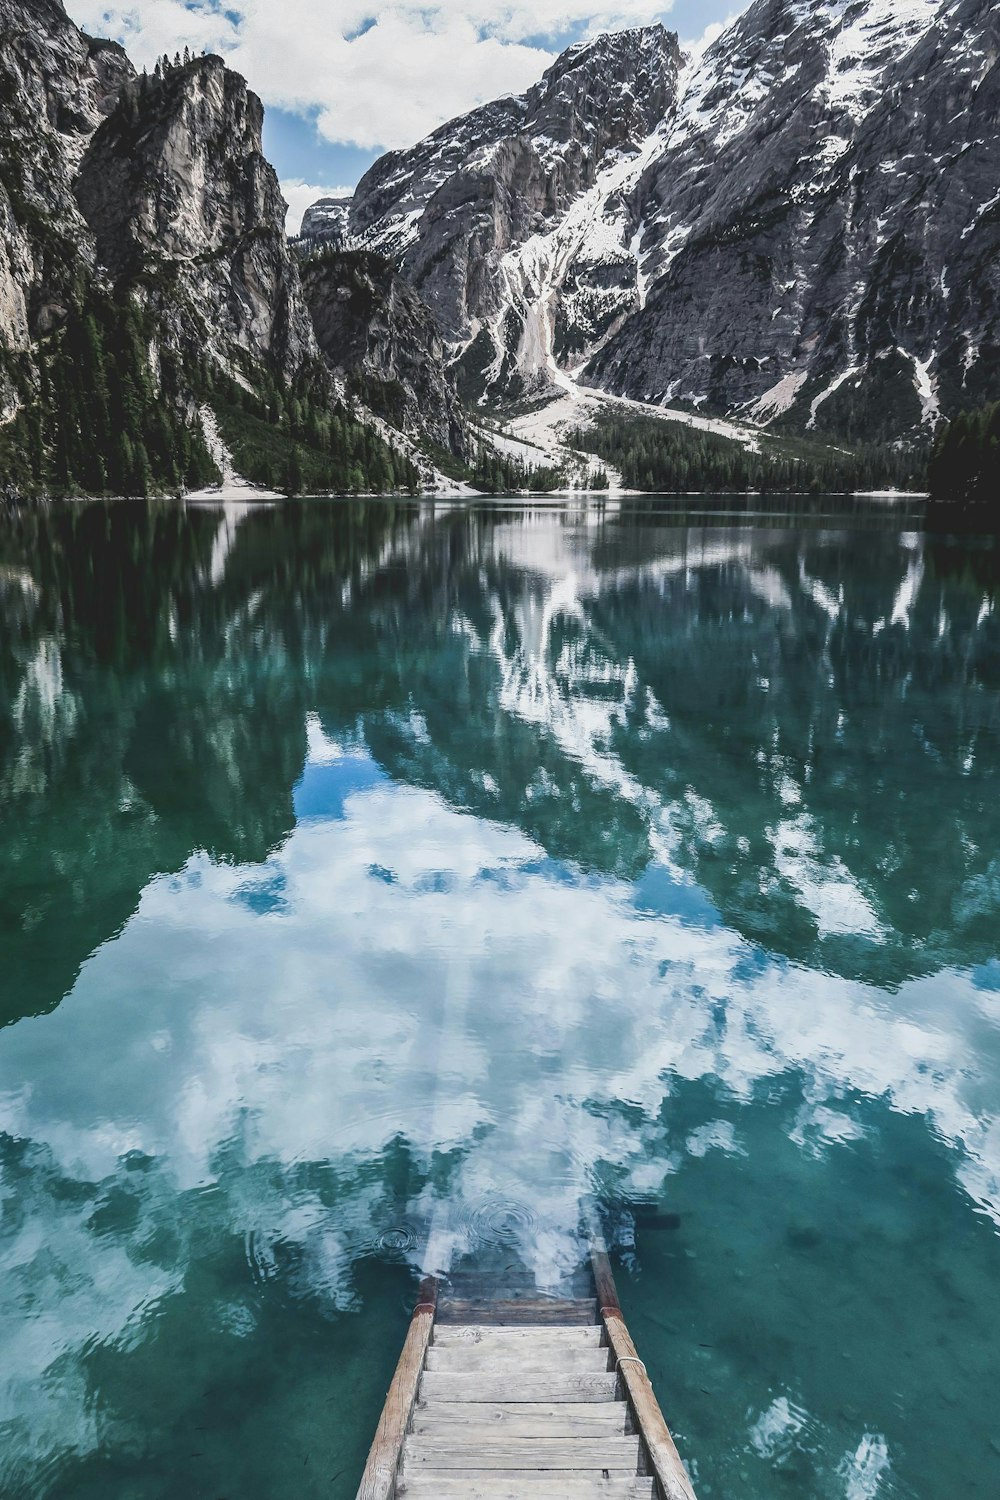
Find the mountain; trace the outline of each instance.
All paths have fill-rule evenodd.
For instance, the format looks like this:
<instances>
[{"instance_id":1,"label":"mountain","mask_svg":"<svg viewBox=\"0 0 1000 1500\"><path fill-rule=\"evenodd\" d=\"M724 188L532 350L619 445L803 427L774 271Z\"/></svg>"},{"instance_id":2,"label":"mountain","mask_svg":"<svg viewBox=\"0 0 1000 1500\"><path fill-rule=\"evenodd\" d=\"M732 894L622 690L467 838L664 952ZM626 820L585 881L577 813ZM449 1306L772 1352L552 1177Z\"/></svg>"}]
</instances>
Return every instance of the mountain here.
<instances>
[{"instance_id":1,"label":"mountain","mask_svg":"<svg viewBox=\"0 0 1000 1500\"><path fill-rule=\"evenodd\" d=\"M120 46L86 37L69 21L57 0L0 0L0 407L0 484L11 493L148 492L204 483L233 468L264 487L344 489L414 487L421 475L388 426L377 427L360 401L346 406L316 337L294 250L284 236L285 207L275 172L262 153L263 106L241 78L216 57L161 59L152 74L137 75ZM413 362L430 363L434 356L423 330Z\"/></svg>"},{"instance_id":2,"label":"mountain","mask_svg":"<svg viewBox=\"0 0 1000 1500\"><path fill-rule=\"evenodd\" d=\"M177 336L198 338L219 366L238 372L247 363L269 362L286 381L293 381L315 353L309 314L283 230L284 204L274 170L262 155L263 107L244 81L216 57L205 56L126 83L113 112L98 128L84 155L75 184L76 198L94 237L97 260L112 278L141 278L148 297Z\"/></svg>"},{"instance_id":3,"label":"mountain","mask_svg":"<svg viewBox=\"0 0 1000 1500\"><path fill-rule=\"evenodd\" d=\"M501 99L439 129L414 149L383 156L361 180L350 207L349 233L395 258L401 271L432 307L447 342L458 350L466 391L516 395L548 380L552 355L590 347L638 303L627 197L665 117L674 110L681 57L675 37L657 26L605 36L568 49L526 95Z\"/></svg>"},{"instance_id":4,"label":"mountain","mask_svg":"<svg viewBox=\"0 0 1000 1500\"><path fill-rule=\"evenodd\" d=\"M998 394L1000 25L995 4L982 0L757 0L697 59L682 59L676 39L659 27L624 32L569 49L525 96L497 101L443 127L411 150L386 155L362 179L349 210L349 233L390 254L436 313L468 393L490 400L563 383L567 373L594 387L644 402L694 407L834 439L892 439L924 433L938 416Z\"/></svg>"},{"instance_id":5,"label":"mountain","mask_svg":"<svg viewBox=\"0 0 1000 1500\"><path fill-rule=\"evenodd\" d=\"M94 264L94 250L90 232L73 195L72 180L92 135L116 103L118 92L135 73L121 48L89 39L71 24L56 0L39 0L31 5L14 0L0 0L0 142L0 333L8 359L0 363L4 411L16 401L10 380L9 359L60 321L76 270Z\"/></svg>"},{"instance_id":6,"label":"mountain","mask_svg":"<svg viewBox=\"0 0 1000 1500\"><path fill-rule=\"evenodd\" d=\"M344 240L348 233L352 196L324 197L311 205L304 214L301 226L301 236L305 239Z\"/></svg>"},{"instance_id":7,"label":"mountain","mask_svg":"<svg viewBox=\"0 0 1000 1500\"><path fill-rule=\"evenodd\" d=\"M0 0L0 16L6 40L0 65L5 73L0 119L4 148L4 234L0 245L9 289L0 302L0 334L9 350L24 349L58 322L73 282L99 268L111 283L129 283L170 322L173 336L207 339L209 352L230 368L271 360L289 380L314 353L309 318L281 227L284 208L276 176L261 152L262 105L220 58L204 57L138 77L119 46L83 37L54 0Z\"/></svg>"},{"instance_id":8,"label":"mountain","mask_svg":"<svg viewBox=\"0 0 1000 1500\"><path fill-rule=\"evenodd\" d=\"M981 0L900 0L845 4L828 0L758 0L693 70L669 144L647 171L636 194L640 256L649 287L641 310L592 359L585 378L607 389L644 398L692 401L837 436L893 438L989 394L998 381L997 311L1000 214L997 194L1000 24L995 7Z\"/></svg>"},{"instance_id":9,"label":"mountain","mask_svg":"<svg viewBox=\"0 0 1000 1500\"><path fill-rule=\"evenodd\" d=\"M468 453L469 438L455 388L444 367L444 350L436 322L424 302L384 257L367 251L343 251L332 244L302 261L302 280L318 343L333 373L345 381L350 392L399 431L417 440L428 438L440 449L463 458Z\"/></svg>"}]
</instances>

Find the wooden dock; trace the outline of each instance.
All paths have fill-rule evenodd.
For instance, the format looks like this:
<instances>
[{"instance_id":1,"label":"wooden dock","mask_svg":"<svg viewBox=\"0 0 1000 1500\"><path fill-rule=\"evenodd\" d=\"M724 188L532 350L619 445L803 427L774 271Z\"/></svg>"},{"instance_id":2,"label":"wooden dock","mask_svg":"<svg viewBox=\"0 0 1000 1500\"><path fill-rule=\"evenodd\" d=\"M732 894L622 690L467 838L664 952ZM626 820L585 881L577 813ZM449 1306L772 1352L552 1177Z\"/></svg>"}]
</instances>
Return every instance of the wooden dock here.
<instances>
[{"instance_id":1,"label":"wooden dock","mask_svg":"<svg viewBox=\"0 0 1000 1500\"><path fill-rule=\"evenodd\" d=\"M536 1495L541 1500L695 1500L694 1494L622 1315L607 1254L600 1243L594 1251L588 1285L566 1298L540 1297L528 1283L455 1275L443 1286L424 1281L358 1492L358 1500L450 1500L525 1500Z\"/></svg>"}]
</instances>

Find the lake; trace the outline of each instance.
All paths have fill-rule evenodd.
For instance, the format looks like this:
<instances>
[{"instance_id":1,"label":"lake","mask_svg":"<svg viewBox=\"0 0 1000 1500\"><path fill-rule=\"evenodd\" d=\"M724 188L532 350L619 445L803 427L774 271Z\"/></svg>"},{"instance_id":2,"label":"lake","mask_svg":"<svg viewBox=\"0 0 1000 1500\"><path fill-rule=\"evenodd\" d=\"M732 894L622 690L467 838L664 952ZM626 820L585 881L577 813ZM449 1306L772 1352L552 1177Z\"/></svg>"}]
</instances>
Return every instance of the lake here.
<instances>
[{"instance_id":1,"label":"lake","mask_svg":"<svg viewBox=\"0 0 1000 1500\"><path fill-rule=\"evenodd\" d=\"M517 1256L553 1286L581 1257L580 1211L596 1203L613 1246L622 1305L702 1500L926 1500L1000 1494L1000 564L988 545L925 536L919 517L878 503L801 502L795 511L648 500L573 504L314 501L252 506L98 503L2 512L0 539L0 1494L68 1500L352 1499L405 1329L429 1233L458 1252Z\"/></svg>"}]
</instances>

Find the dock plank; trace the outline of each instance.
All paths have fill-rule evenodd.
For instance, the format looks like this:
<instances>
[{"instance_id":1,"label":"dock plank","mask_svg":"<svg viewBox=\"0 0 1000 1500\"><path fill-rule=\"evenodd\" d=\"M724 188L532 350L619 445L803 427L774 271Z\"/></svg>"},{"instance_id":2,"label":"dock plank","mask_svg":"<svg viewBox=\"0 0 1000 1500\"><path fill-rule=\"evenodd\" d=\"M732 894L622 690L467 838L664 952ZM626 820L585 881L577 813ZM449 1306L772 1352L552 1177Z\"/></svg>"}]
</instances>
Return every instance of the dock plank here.
<instances>
[{"instance_id":1,"label":"dock plank","mask_svg":"<svg viewBox=\"0 0 1000 1500\"><path fill-rule=\"evenodd\" d=\"M591 1373L580 1373L561 1376L557 1373L536 1373L518 1380L516 1394L518 1400L528 1402L538 1401L560 1403L615 1402L620 1379L615 1371ZM508 1376L473 1372L425 1372L420 1380L419 1399L461 1403L478 1402L501 1402L515 1398Z\"/></svg>"},{"instance_id":2,"label":"dock plank","mask_svg":"<svg viewBox=\"0 0 1000 1500\"><path fill-rule=\"evenodd\" d=\"M434 1286L429 1282L413 1315L385 1402L358 1491L357 1500L394 1500L399 1458L415 1401L434 1320Z\"/></svg>"},{"instance_id":3,"label":"dock plank","mask_svg":"<svg viewBox=\"0 0 1000 1500\"><path fill-rule=\"evenodd\" d=\"M668 1429L644 1364L640 1358L622 1315L609 1257L600 1231L595 1227L592 1231L592 1264L602 1319L622 1382L623 1390L643 1440L649 1466L656 1478L663 1500L696 1500L691 1482Z\"/></svg>"},{"instance_id":4,"label":"dock plank","mask_svg":"<svg viewBox=\"0 0 1000 1500\"><path fill-rule=\"evenodd\" d=\"M657 1500L654 1481L644 1476L627 1477L592 1474L581 1471L539 1473L535 1470L507 1471L501 1474L470 1470L463 1474L428 1470L421 1472L403 1471L397 1495L415 1500L478 1500L550 1500Z\"/></svg>"},{"instance_id":5,"label":"dock plank","mask_svg":"<svg viewBox=\"0 0 1000 1500\"><path fill-rule=\"evenodd\" d=\"M505 1372L528 1374L542 1372L584 1373L606 1371L611 1357L609 1346L560 1347L543 1342L526 1341L519 1347L499 1347L489 1342L449 1345L432 1345L427 1349L425 1367L428 1372L452 1372L473 1371L482 1373Z\"/></svg>"},{"instance_id":6,"label":"dock plank","mask_svg":"<svg viewBox=\"0 0 1000 1500\"><path fill-rule=\"evenodd\" d=\"M468 1448L448 1437L439 1438L428 1435L410 1435L403 1443L403 1467L408 1470L424 1466L443 1471L455 1469L500 1470L593 1470L634 1476L639 1471L640 1443L637 1435L548 1439L496 1440L480 1445L472 1464Z\"/></svg>"},{"instance_id":7,"label":"dock plank","mask_svg":"<svg viewBox=\"0 0 1000 1500\"><path fill-rule=\"evenodd\" d=\"M494 1421L481 1424L465 1423L417 1424L410 1429L417 1436L460 1446L469 1450L469 1462L475 1464L480 1451L500 1441L518 1443L548 1441L559 1442L627 1436L624 1421L602 1426L569 1417L557 1422L549 1418L526 1417L508 1418L503 1424Z\"/></svg>"},{"instance_id":8,"label":"dock plank","mask_svg":"<svg viewBox=\"0 0 1000 1500\"><path fill-rule=\"evenodd\" d=\"M517 1349L530 1344L544 1344L556 1347L587 1347L600 1345L604 1338L604 1330L596 1323L592 1325L570 1326L527 1325L515 1326L496 1326L480 1324L437 1326L433 1336L433 1347L474 1344L490 1345L498 1349L504 1348Z\"/></svg>"},{"instance_id":9,"label":"dock plank","mask_svg":"<svg viewBox=\"0 0 1000 1500\"><path fill-rule=\"evenodd\" d=\"M441 1298L438 1310L438 1327L456 1323L505 1326L550 1324L564 1326L598 1324L597 1299L533 1299L492 1301L487 1298Z\"/></svg>"},{"instance_id":10,"label":"dock plank","mask_svg":"<svg viewBox=\"0 0 1000 1500\"><path fill-rule=\"evenodd\" d=\"M419 1402L412 1413L411 1428L412 1433L454 1432L465 1440L467 1432L505 1433L512 1429L524 1435L556 1436L606 1433L624 1435L629 1419L627 1403L621 1402L562 1403L510 1401L494 1403L471 1403Z\"/></svg>"}]
</instances>

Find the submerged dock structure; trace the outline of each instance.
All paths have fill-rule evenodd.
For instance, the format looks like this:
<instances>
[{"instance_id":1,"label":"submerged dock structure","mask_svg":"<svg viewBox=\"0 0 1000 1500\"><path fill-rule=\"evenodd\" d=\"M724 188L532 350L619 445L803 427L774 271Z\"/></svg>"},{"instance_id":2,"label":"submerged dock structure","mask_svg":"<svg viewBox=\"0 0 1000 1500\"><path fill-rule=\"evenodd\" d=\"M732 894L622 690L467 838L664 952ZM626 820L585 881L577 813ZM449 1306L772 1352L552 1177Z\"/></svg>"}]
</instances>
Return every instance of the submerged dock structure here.
<instances>
[{"instance_id":1,"label":"submerged dock structure","mask_svg":"<svg viewBox=\"0 0 1000 1500\"><path fill-rule=\"evenodd\" d=\"M593 1251L585 1282L565 1297L542 1297L528 1276L455 1272L441 1285L431 1278L423 1283L358 1492L357 1500L509 1500L596 1500L695 1500L694 1492L623 1318L607 1253L601 1243Z\"/></svg>"}]
</instances>

